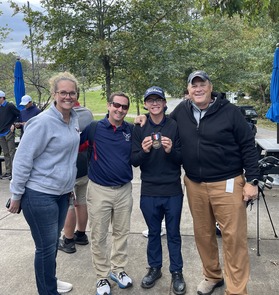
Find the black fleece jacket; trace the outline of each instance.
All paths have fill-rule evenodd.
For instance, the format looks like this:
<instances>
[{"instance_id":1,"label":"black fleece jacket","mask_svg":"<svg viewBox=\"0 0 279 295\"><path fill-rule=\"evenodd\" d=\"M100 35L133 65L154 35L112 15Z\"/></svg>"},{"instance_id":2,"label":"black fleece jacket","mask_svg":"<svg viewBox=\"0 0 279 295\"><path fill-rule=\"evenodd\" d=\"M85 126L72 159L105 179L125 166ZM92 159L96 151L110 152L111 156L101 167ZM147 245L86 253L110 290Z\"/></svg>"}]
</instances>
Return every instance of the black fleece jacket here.
<instances>
[{"instance_id":1,"label":"black fleece jacket","mask_svg":"<svg viewBox=\"0 0 279 295\"><path fill-rule=\"evenodd\" d=\"M199 182L213 182L220 181L232 178L241 174L245 171L245 176L248 181L260 177L258 166L258 154L255 145L254 137L250 128L237 106L232 104L221 94L217 94L216 101L207 111L198 124L193 114L193 107L190 100L182 101L174 110L170 115L173 119L177 121L181 143L181 148L183 164L186 174L192 181Z\"/></svg>"},{"instance_id":2,"label":"black fleece jacket","mask_svg":"<svg viewBox=\"0 0 279 295\"><path fill-rule=\"evenodd\" d=\"M20 111L16 108L14 104L7 102L6 102L5 106L0 106L0 134L7 132L10 128L11 126L16 120L20 114Z\"/></svg>"},{"instance_id":3,"label":"black fleece jacket","mask_svg":"<svg viewBox=\"0 0 279 295\"><path fill-rule=\"evenodd\" d=\"M141 195L157 197L168 197L181 195L183 194L181 184L181 166L182 162L181 158L180 143L178 132L177 123L170 118L166 117L159 125L155 125L149 118L144 126L135 125L133 133L131 162L134 167L140 166L142 183L141 188ZM150 136L152 132L161 132L162 136L165 136L171 139L174 144L170 153L166 153L162 146L158 149L152 148L148 154L144 152L141 146L142 141L146 136Z\"/></svg>"}]
</instances>

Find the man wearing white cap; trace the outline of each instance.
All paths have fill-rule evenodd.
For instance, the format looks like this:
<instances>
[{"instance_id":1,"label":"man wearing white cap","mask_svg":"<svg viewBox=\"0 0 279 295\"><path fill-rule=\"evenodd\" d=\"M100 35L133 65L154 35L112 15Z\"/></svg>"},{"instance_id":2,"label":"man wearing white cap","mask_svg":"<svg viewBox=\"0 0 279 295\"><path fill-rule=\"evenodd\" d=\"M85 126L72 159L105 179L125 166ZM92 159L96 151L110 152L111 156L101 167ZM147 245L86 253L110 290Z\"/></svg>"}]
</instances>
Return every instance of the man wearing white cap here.
<instances>
[{"instance_id":1,"label":"man wearing white cap","mask_svg":"<svg viewBox=\"0 0 279 295\"><path fill-rule=\"evenodd\" d=\"M24 95L21 100L20 106L21 105L25 107L24 109L20 111L20 115L18 120L15 125L16 127L21 129L21 137L22 137L24 130L24 126L27 121L33 117L39 114L41 111L34 103L33 105L32 98L28 95Z\"/></svg>"},{"instance_id":2,"label":"man wearing white cap","mask_svg":"<svg viewBox=\"0 0 279 295\"><path fill-rule=\"evenodd\" d=\"M4 155L6 171L4 175L0 176L0 179L11 179L12 166L12 162L14 157L15 151L15 142L14 123L18 117L21 112L16 108L14 104L6 101L5 94L4 92L0 90L0 145L2 149Z\"/></svg>"}]
</instances>

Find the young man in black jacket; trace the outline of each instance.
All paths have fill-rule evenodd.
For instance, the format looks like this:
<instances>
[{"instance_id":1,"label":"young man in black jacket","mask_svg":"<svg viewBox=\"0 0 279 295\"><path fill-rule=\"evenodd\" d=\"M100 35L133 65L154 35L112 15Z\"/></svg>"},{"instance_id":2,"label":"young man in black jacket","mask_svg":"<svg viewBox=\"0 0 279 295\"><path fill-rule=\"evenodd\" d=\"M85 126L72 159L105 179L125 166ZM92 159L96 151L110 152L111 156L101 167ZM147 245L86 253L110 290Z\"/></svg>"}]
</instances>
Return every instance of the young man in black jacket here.
<instances>
[{"instance_id":1,"label":"young man in black jacket","mask_svg":"<svg viewBox=\"0 0 279 295\"><path fill-rule=\"evenodd\" d=\"M144 288L152 288L157 280L162 276L161 270L162 264L161 223L164 217L167 231L167 237L170 261L170 265L169 269L172 275L173 291L176 294L182 294L186 293L186 285L182 274L183 262L181 252L181 245L180 224L183 199L183 194L181 186L181 160L180 143L177 125L174 120L165 116L164 110L166 106L166 101L164 91L159 87L154 86L146 90L144 97L144 103L145 107L151 113L146 123L142 129L139 125L134 127L132 146L132 155L131 159L132 163L135 167L140 166L142 183L141 192L140 206L149 231L148 238L147 255L148 263L150 267L148 272L142 281L141 286Z\"/></svg>"}]
</instances>

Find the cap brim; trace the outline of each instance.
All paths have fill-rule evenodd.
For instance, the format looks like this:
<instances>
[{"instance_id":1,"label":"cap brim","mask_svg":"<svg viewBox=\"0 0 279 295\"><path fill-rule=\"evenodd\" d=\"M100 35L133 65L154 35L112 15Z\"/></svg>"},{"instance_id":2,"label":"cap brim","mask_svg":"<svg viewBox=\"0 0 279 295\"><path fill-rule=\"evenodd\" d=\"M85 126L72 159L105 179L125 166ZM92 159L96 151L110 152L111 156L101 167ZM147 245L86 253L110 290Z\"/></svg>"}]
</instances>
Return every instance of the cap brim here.
<instances>
[{"instance_id":1,"label":"cap brim","mask_svg":"<svg viewBox=\"0 0 279 295\"><path fill-rule=\"evenodd\" d=\"M166 98L158 93L159 92L152 92L148 93L148 94L144 99L145 102L147 98L152 95L156 95L165 100L166 100Z\"/></svg>"},{"instance_id":2,"label":"cap brim","mask_svg":"<svg viewBox=\"0 0 279 295\"><path fill-rule=\"evenodd\" d=\"M196 76L192 77L189 83L193 84L192 83L192 81L196 78L200 78L204 81L209 80L202 75L194 75Z\"/></svg>"}]
</instances>

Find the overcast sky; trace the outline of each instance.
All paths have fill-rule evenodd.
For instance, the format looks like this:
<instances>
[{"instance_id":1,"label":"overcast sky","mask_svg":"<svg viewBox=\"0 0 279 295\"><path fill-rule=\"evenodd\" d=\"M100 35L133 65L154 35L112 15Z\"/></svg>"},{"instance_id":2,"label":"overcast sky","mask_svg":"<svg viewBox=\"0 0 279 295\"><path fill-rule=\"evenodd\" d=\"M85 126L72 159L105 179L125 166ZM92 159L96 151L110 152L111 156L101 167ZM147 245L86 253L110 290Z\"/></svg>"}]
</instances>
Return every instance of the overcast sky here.
<instances>
[{"instance_id":1,"label":"overcast sky","mask_svg":"<svg viewBox=\"0 0 279 295\"><path fill-rule=\"evenodd\" d=\"M18 14L12 17L13 11L9 6L8 0L0 0L0 11L4 12L0 17L0 26L3 27L7 24L9 28L13 30L8 36L2 45L3 45L3 49L0 51L6 53L13 52L17 55L23 58L31 59L31 55L30 50L22 45L22 41L25 35L29 35L29 28L23 20L23 14ZM29 3L32 9L39 10L40 8L40 0L29 0ZM27 1L14 1L20 4L27 4Z\"/></svg>"}]
</instances>

